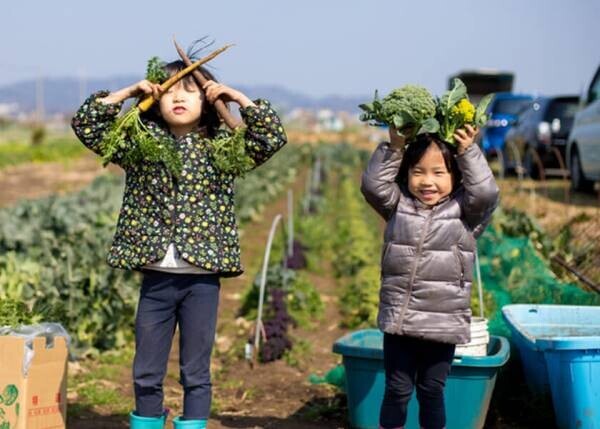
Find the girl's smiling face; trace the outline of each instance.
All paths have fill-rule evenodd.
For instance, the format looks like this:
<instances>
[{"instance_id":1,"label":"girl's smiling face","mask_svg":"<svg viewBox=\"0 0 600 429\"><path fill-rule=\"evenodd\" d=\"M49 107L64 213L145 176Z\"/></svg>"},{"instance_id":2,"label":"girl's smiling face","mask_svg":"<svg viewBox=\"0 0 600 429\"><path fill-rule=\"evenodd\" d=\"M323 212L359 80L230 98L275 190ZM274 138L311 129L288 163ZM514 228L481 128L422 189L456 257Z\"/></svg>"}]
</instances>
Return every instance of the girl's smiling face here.
<instances>
[{"instance_id":1,"label":"girl's smiling face","mask_svg":"<svg viewBox=\"0 0 600 429\"><path fill-rule=\"evenodd\" d=\"M441 151L437 145L432 142L428 147L419 161L414 166L409 168L408 173L408 188L410 193L421 202L429 206L433 206L451 193L453 184L453 178L446 165Z\"/></svg>"},{"instance_id":2,"label":"girl's smiling face","mask_svg":"<svg viewBox=\"0 0 600 429\"><path fill-rule=\"evenodd\" d=\"M160 114L167 124L170 130L175 136L179 137L184 135L195 129L198 125L202 111L203 99L203 94L193 79L188 79L184 78L177 83L161 96L159 103Z\"/></svg>"}]
</instances>

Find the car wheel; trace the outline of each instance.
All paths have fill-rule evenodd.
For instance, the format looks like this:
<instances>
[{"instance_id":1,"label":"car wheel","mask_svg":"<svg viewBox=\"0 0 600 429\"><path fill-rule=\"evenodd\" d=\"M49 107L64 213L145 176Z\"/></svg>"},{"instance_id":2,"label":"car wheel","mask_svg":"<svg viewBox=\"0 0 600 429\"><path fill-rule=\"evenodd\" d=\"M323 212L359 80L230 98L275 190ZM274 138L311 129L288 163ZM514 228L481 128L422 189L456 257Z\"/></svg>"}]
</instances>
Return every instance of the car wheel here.
<instances>
[{"instance_id":1,"label":"car wheel","mask_svg":"<svg viewBox=\"0 0 600 429\"><path fill-rule=\"evenodd\" d=\"M571 158L570 166L571 186L573 190L580 191L589 191L593 189L593 183L585 178L585 176L581 168L581 160L577 150L574 148Z\"/></svg>"}]
</instances>

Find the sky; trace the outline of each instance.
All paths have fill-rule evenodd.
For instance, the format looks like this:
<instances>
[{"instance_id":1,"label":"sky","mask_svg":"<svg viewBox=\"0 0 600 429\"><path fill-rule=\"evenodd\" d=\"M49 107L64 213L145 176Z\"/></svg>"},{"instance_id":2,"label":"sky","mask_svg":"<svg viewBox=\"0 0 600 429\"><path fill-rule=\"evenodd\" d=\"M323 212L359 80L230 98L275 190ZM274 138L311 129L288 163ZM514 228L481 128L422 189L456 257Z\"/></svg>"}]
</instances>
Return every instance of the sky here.
<instances>
[{"instance_id":1,"label":"sky","mask_svg":"<svg viewBox=\"0 0 600 429\"><path fill-rule=\"evenodd\" d=\"M147 60L154 55L166 60L178 59L172 44L173 34L184 47L205 35L215 40L214 48L231 42L237 45L213 61L213 70L221 81L230 85L276 85L311 96L372 94L376 88L383 93L408 83L423 85L438 95L445 90L448 76L462 69L489 68L515 72L515 90L539 94L580 94L600 63L600 0L507 0L503 1L441 0L397 1L307 0L299 1L265 0L243 1L95 1L69 0L41 1L21 0L3 3L0 30L0 86L41 76L48 77L76 76L88 78L144 74Z\"/></svg>"}]
</instances>

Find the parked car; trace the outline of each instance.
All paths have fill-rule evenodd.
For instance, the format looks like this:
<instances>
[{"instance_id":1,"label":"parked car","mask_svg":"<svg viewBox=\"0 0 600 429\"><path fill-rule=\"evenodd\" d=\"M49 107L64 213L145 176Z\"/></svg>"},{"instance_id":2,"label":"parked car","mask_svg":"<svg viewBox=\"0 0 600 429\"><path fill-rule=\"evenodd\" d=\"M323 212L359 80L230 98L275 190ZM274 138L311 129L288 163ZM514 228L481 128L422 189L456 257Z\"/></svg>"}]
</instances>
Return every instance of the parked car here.
<instances>
[{"instance_id":1,"label":"parked car","mask_svg":"<svg viewBox=\"0 0 600 429\"><path fill-rule=\"evenodd\" d=\"M574 118L579 106L579 97L574 96L537 97L532 103L519 114L514 124L506 133L504 157L506 167L510 169L515 168L520 160L525 173L534 178L539 178L539 165L530 149L534 148L540 158L543 169L561 169L565 167L565 150L568 136L573 124ZM557 153L560 155L560 161Z\"/></svg>"},{"instance_id":2,"label":"parked car","mask_svg":"<svg viewBox=\"0 0 600 429\"><path fill-rule=\"evenodd\" d=\"M532 102L533 96L525 94L501 93L496 93L490 105L487 112L490 118L482 130L481 145L485 154L489 157L503 152L505 136L508 131L515 121L519 113Z\"/></svg>"},{"instance_id":3,"label":"parked car","mask_svg":"<svg viewBox=\"0 0 600 429\"><path fill-rule=\"evenodd\" d=\"M569 136L566 149L567 162L571 177L572 188L576 190L592 190L594 181L600 181L600 66L599 66L585 94L582 98L581 110L576 114L573 127Z\"/></svg>"}]
</instances>

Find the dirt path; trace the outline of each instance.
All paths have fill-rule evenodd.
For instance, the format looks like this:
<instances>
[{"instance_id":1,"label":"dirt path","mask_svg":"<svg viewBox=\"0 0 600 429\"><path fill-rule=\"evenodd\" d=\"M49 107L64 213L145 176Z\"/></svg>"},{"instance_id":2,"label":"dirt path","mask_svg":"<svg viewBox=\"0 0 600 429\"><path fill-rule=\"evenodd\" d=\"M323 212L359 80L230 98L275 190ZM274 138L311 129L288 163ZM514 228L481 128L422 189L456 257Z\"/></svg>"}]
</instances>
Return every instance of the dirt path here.
<instances>
[{"instance_id":1,"label":"dirt path","mask_svg":"<svg viewBox=\"0 0 600 429\"><path fill-rule=\"evenodd\" d=\"M99 159L96 155L89 153L79 158L63 162L39 163L30 163L7 167L0 170L0 207L11 205L23 199L33 199L55 194L61 194L77 190L89 184L98 176L107 172L122 174L122 169L112 164L107 169L103 168Z\"/></svg>"},{"instance_id":2,"label":"dirt path","mask_svg":"<svg viewBox=\"0 0 600 429\"><path fill-rule=\"evenodd\" d=\"M343 334L338 326L340 317L337 309L336 284L325 271L324 275L308 274L327 305L322 324L312 329L297 329L292 331L292 338L303 340L311 346L296 368L281 360L251 368L246 361L240 359L240 349L235 353L229 353L228 346L237 338L243 340L251 335L250 327L236 323L236 314L239 308L243 292L252 281L261 264L270 226L275 215L286 211L286 197L279 199L266 210L259 222L247 227L242 240L242 253L247 272L241 277L223 280L216 346L213 360L214 400L217 411L209 423L210 429L233 428L343 428L343 419L311 422L317 412L335 400L335 394L330 387L310 385L307 377L312 373L323 374L338 363L338 357L331 352L332 343ZM173 392L173 410L175 414L181 413L179 407L182 390L175 378L171 377L166 384ZM178 353L176 342L172 351L168 374L178 374ZM292 187L297 197L302 195L305 177L301 175Z\"/></svg>"}]
</instances>

